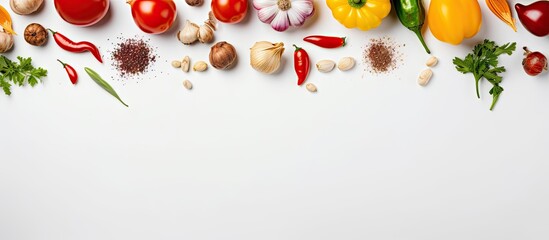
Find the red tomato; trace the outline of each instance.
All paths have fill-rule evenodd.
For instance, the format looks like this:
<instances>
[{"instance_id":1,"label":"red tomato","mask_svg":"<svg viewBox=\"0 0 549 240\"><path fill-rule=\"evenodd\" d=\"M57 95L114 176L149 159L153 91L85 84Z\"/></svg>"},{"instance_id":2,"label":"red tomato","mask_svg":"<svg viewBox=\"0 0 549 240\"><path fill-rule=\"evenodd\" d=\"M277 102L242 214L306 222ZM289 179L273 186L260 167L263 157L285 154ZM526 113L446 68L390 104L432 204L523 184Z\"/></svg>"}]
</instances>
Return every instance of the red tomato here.
<instances>
[{"instance_id":1,"label":"red tomato","mask_svg":"<svg viewBox=\"0 0 549 240\"><path fill-rule=\"evenodd\" d=\"M175 20L177 15L176 6L173 0L133 0L128 3L131 5L132 15L135 22L138 27L143 31L147 33L155 34L159 34L164 32L168 30L172 25Z\"/></svg>"},{"instance_id":2,"label":"red tomato","mask_svg":"<svg viewBox=\"0 0 549 240\"><path fill-rule=\"evenodd\" d=\"M109 7L109 0L55 0L54 3L57 11L62 18L67 22L75 25L82 26L89 26L94 24L98 22L105 16L108 11Z\"/></svg>"},{"instance_id":3,"label":"red tomato","mask_svg":"<svg viewBox=\"0 0 549 240\"><path fill-rule=\"evenodd\" d=\"M226 23L237 23L243 20L247 13L248 5L247 0L212 0L211 7L213 13L217 20Z\"/></svg>"}]
</instances>

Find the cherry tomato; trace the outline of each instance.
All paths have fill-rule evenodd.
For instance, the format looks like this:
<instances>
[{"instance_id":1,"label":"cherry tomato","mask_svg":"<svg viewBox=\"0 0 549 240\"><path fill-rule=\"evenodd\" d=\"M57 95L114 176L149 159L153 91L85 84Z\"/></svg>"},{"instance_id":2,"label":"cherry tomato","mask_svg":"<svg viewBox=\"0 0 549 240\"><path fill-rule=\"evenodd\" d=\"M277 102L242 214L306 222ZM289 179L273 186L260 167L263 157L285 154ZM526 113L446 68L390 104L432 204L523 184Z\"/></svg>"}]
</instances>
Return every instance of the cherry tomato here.
<instances>
[{"instance_id":1,"label":"cherry tomato","mask_svg":"<svg viewBox=\"0 0 549 240\"><path fill-rule=\"evenodd\" d=\"M109 7L109 0L55 0L54 3L57 11L61 17L68 23L80 26L89 26L94 24L98 22L105 16L108 11Z\"/></svg>"},{"instance_id":2,"label":"cherry tomato","mask_svg":"<svg viewBox=\"0 0 549 240\"><path fill-rule=\"evenodd\" d=\"M247 0L212 0L211 7L213 13L217 20L226 23L237 23L243 20L247 13L248 5Z\"/></svg>"},{"instance_id":3,"label":"cherry tomato","mask_svg":"<svg viewBox=\"0 0 549 240\"><path fill-rule=\"evenodd\" d=\"M175 20L177 15L176 6L173 0L132 0L128 3L131 5L132 15L135 22L138 27L144 32L154 34L158 34L166 32L172 25Z\"/></svg>"}]
</instances>

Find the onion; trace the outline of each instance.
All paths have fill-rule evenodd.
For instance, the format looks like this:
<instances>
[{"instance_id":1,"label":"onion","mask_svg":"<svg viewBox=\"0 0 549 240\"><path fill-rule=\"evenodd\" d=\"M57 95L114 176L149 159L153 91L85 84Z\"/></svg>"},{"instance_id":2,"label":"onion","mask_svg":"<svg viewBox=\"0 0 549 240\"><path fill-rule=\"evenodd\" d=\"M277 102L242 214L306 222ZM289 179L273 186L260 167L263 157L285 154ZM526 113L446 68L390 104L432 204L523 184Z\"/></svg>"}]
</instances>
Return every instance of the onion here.
<instances>
[{"instance_id":1,"label":"onion","mask_svg":"<svg viewBox=\"0 0 549 240\"><path fill-rule=\"evenodd\" d=\"M212 46L210 51L209 58L210 64L217 69L223 70L231 68L236 63L237 57L237 53L235 49L232 45L228 43L223 41L224 42L219 42Z\"/></svg>"},{"instance_id":2,"label":"onion","mask_svg":"<svg viewBox=\"0 0 549 240\"><path fill-rule=\"evenodd\" d=\"M527 47L524 47L525 53L525 57L523 60L522 64L525 71L528 75L532 76L536 76L543 72L543 71L547 70L548 66L547 58L541 53L539 52L533 52L529 51Z\"/></svg>"}]
</instances>

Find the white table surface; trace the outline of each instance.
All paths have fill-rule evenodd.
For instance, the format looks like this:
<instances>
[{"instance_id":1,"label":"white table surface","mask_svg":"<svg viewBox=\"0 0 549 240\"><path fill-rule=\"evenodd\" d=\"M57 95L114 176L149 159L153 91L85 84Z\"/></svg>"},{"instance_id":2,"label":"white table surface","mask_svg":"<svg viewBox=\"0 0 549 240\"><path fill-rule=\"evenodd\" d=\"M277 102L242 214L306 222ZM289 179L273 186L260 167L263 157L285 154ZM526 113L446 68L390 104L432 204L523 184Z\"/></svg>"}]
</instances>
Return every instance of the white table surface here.
<instances>
[{"instance_id":1,"label":"white table surface","mask_svg":"<svg viewBox=\"0 0 549 240\"><path fill-rule=\"evenodd\" d=\"M183 46L175 40L175 34L187 18L202 23L209 10L209 1L201 8L192 8L178 0L178 25L166 34L158 36L142 34L133 22L130 9L122 0L111 1L110 16L95 27L83 28L69 25L58 16L50 0L38 14L26 17L13 15L15 30L21 34L28 23L37 22L55 29L76 40L89 40L101 47L106 63L101 65L90 55L65 52L52 41L44 48L31 47L18 35L15 48L7 57L32 56L35 64L49 69L49 77L37 87L14 87L12 97L0 95L0 240L116 239L273 240L331 239L424 240L549 239L549 135L549 74L529 78L521 68L522 53L520 49L512 56L502 56L499 61L508 68L502 85L505 89L495 110L490 112L490 83L481 85L482 100L476 99L473 76L457 73L450 60L455 56L464 57L476 44L489 37L501 45L512 40L549 55L549 39L532 36L518 23L518 34L496 18L481 0L484 19L482 31L458 47L437 41L428 30L424 37L440 63L430 84L423 89L415 82L428 57L414 35L401 25L393 12L378 29L367 32L346 29L334 20L324 1L316 1L317 15L303 28L279 33L259 21L254 9L243 23L236 25L220 25L215 38L233 42L241 59L234 70L185 74L170 67L169 61L188 55L194 60L207 60L209 45ZM308 81L317 85L319 92L313 95L295 84L291 44L296 43L308 49L312 62L349 56L359 59L368 39L389 36L401 45L405 64L391 74L373 75L365 71L362 63L353 71L322 74L313 69ZM150 39L160 57L152 72L137 80L110 80L115 74L106 50L115 44L106 39L136 36ZM259 40L282 41L286 44L284 72L267 77L249 67L249 48ZM321 49L300 40L310 34L340 35L349 37L349 46L336 50ZM131 108L125 108L88 78L83 69L90 66L106 77ZM63 59L79 69L80 82L74 87L55 58ZM190 79L194 85L192 92L182 88L183 79Z\"/></svg>"}]
</instances>

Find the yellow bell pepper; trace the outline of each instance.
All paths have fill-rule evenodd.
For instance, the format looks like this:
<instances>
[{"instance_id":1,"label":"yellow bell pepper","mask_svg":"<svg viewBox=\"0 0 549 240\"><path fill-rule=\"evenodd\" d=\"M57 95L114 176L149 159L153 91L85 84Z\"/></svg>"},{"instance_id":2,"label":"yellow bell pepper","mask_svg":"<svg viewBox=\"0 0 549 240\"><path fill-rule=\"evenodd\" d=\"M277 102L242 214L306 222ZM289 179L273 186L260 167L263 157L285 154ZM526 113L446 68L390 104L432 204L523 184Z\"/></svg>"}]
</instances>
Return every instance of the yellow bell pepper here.
<instances>
[{"instance_id":1,"label":"yellow bell pepper","mask_svg":"<svg viewBox=\"0 0 549 240\"><path fill-rule=\"evenodd\" d=\"M347 28L355 28L357 27L362 30L367 30L378 27L381 23L383 18L385 18L389 13L391 9L391 5L390 0L326 0L327 5L331 10L334 18Z\"/></svg>"},{"instance_id":2,"label":"yellow bell pepper","mask_svg":"<svg viewBox=\"0 0 549 240\"><path fill-rule=\"evenodd\" d=\"M441 41L456 45L460 44L465 38L470 38L476 35L480 30L482 23L482 16L480 7L477 0L431 0L428 15L429 28L434 36Z\"/></svg>"}]
</instances>

